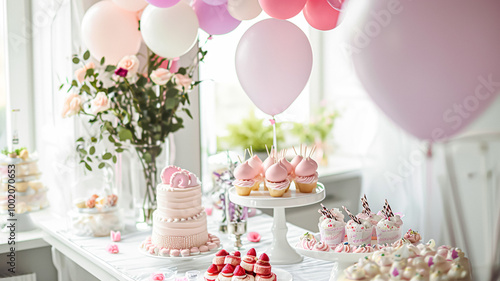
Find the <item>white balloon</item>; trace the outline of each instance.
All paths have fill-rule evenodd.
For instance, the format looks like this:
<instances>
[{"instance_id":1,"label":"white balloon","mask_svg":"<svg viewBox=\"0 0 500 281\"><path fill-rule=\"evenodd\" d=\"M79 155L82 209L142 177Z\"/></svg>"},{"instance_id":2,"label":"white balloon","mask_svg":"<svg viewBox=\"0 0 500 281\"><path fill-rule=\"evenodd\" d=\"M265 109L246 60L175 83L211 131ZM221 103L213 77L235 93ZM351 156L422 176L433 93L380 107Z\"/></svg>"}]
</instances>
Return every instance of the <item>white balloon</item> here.
<instances>
[{"instance_id":1,"label":"white balloon","mask_svg":"<svg viewBox=\"0 0 500 281\"><path fill-rule=\"evenodd\" d=\"M115 4L121 8L126 10L135 12L141 10L145 8L148 4L145 0L112 0Z\"/></svg>"},{"instance_id":2,"label":"white balloon","mask_svg":"<svg viewBox=\"0 0 500 281\"><path fill-rule=\"evenodd\" d=\"M231 16L238 20L248 20L252 19L256 17L261 13L262 9L260 5L258 0L228 0L228 4L227 8Z\"/></svg>"},{"instance_id":3,"label":"white balloon","mask_svg":"<svg viewBox=\"0 0 500 281\"><path fill-rule=\"evenodd\" d=\"M167 8L158 8L152 5L148 5L144 11L141 18L140 27L143 38L147 46L154 52L160 56L167 58L174 58L179 57L188 52L194 45L197 39L199 25L197 16L191 7L182 1L171 7Z\"/></svg>"}]
</instances>

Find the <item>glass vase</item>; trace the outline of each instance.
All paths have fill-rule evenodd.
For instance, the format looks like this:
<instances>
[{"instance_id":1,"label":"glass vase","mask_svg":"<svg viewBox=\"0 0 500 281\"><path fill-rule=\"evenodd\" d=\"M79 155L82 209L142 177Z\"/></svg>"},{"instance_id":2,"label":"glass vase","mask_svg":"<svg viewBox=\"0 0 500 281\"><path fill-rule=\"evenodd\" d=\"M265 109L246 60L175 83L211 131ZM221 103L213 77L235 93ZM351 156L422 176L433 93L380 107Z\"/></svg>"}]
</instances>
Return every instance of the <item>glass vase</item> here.
<instances>
[{"instance_id":1,"label":"glass vase","mask_svg":"<svg viewBox=\"0 0 500 281\"><path fill-rule=\"evenodd\" d=\"M160 143L152 145L136 145L132 146L130 153L134 154L130 161L131 167L131 186L133 202L133 206L137 228L142 229L147 229L153 224L153 213L157 206L156 193L156 188L160 180L160 175L163 168L169 164L169 144L167 139L164 143Z\"/></svg>"}]
</instances>

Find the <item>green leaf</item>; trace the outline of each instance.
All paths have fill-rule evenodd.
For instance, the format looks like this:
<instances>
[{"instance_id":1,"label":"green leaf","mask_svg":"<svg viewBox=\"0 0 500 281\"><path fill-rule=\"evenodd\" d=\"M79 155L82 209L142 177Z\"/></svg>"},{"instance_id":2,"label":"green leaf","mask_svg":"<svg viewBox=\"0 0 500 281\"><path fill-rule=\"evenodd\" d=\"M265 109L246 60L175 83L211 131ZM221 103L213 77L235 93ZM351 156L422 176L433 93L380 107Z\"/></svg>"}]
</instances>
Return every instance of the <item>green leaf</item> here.
<instances>
[{"instance_id":1,"label":"green leaf","mask_svg":"<svg viewBox=\"0 0 500 281\"><path fill-rule=\"evenodd\" d=\"M193 115L192 117L190 110L186 108L181 109L184 111L185 111L188 116L192 119L193 119Z\"/></svg>"},{"instance_id":2,"label":"green leaf","mask_svg":"<svg viewBox=\"0 0 500 281\"><path fill-rule=\"evenodd\" d=\"M176 72L181 74L184 75L187 73L185 68L182 67Z\"/></svg>"},{"instance_id":3,"label":"green leaf","mask_svg":"<svg viewBox=\"0 0 500 281\"><path fill-rule=\"evenodd\" d=\"M89 150L89 154L92 155L94 154L96 149L95 148L94 146L91 146Z\"/></svg>"},{"instance_id":4,"label":"green leaf","mask_svg":"<svg viewBox=\"0 0 500 281\"><path fill-rule=\"evenodd\" d=\"M108 152L109 153L105 153L102 157L102 159L107 160L111 159L112 158L112 154Z\"/></svg>"},{"instance_id":5,"label":"green leaf","mask_svg":"<svg viewBox=\"0 0 500 281\"><path fill-rule=\"evenodd\" d=\"M83 137L81 137L77 139L76 142L83 142L84 141Z\"/></svg>"},{"instance_id":6,"label":"green leaf","mask_svg":"<svg viewBox=\"0 0 500 281\"><path fill-rule=\"evenodd\" d=\"M113 143L115 143L115 140L113 136L111 134L108 138L109 141Z\"/></svg>"},{"instance_id":7,"label":"green leaf","mask_svg":"<svg viewBox=\"0 0 500 281\"><path fill-rule=\"evenodd\" d=\"M147 152L143 155L143 157L146 162L146 163L150 163L152 160L151 154Z\"/></svg>"},{"instance_id":8,"label":"green leaf","mask_svg":"<svg viewBox=\"0 0 500 281\"><path fill-rule=\"evenodd\" d=\"M87 163L85 161L85 166L87 170L92 171L92 170L91 166Z\"/></svg>"},{"instance_id":9,"label":"green leaf","mask_svg":"<svg viewBox=\"0 0 500 281\"><path fill-rule=\"evenodd\" d=\"M86 70L86 76L88 77L93 75L94 73L94 69L92 68L90 68Z\"/></svg>"},{"instance_id":10,"label":"green leaf","mask_svg":"<svg viewBox=\"0 0 500 281\"><path fill-rule=\"evenodd\" d=\"M112 158L113 163L117 164L116 163L117 161L117 157L115 156L114 156Z\"/></svg>"},{"instance_id":11,"label":"green leaf","mask_svg":"<svg viewBox=\"0 0 500 281\"><path fill-rule=\"evenodd\" d=\"M132 140L133 138L132 132L130 130L120 126L118 128L118 136L120 140L121 141Z\"/></svg>"},{"instance_id":12,"label":"green leaf","mask_svg":"<svg viewBox=\"0 0 500 281\"><path fill-rule=\"evenodd\" d=\"M124 149L122 148L118 148L114 150L118 153L120 153L124 151Z\"/></svg>"},{"instance_id":13,"label":"green leaf","mask_svg":"<svg viewBox=\"0 0 500 281\"><path fill-rule=\"evenodd\" d=\"M84 60L88 60L90 57L90 53L88 50L84 53L83 58Z\"/></svg>"},{"instance_id":14,"label":"green leaf","mask_svg":"<svg viewBox=\"0 0 500 281\"><path fill-rule=\"evenodd\" d=\"M96 143L97 142L97 138L93 137L91 137L91 142Z\"/></svg>"},{"instance_id":15,"label":"green leaf","mask_svg":"<svg viewBox=\"0 0 500 281\"><path fill-rule=\"evenodd\" d=\"M100 65L103 65L105 62L105 57L102 57L100 61Z\"/></svg>"},{"instance_id":16,"label":"green leaf","mask_svg":"<svg viewBox=\"0 0 500 281\"><path fill-rule=\"evenodd\" d=\"M178 104L178 103L177 99L173 98L167 98L165 102L165 107L167 110L175 108Z\"/></svg>"},{"instance_id":17,"label":"green leaf","mask_svg":"<svg viewBox=\"0 0 500 281\"><path fill-rule=\"evenodd\" d=\"M71 85L77 87L78 85L77 81L76 80L72 80L72 81Z\"/></svg>"},{"instance_id":18,"label":"green leaf","mask_svg":"<svg viewBox=\"0 0 500 281\"><path fill-rule=\"evenodd\" d=\"M74 64L78 64L80 61L80 59L76 57L75 56L72 60L72 61Z\"/></svg>"},{"instance_id":19,"label":"green leaf","mask_svg":"<svg viewBox=\"0 0 500 281\"><path fill-rule=\"evenodd\" d=\"M87 151L84 149L80 149L79 152L85 155L87 155Z\"/></svg>"},{"instance_id":20,"label":"green leaf","mask_svg":"<svg viewBox=\"0 0 500 281\"><path fill-rule=\"evenodd\" d=\"M99 169L101 169L105 167L105 163L100 163L98 166Z\"/></svg>"},{"instance_id":21,"label":"green leaf","mask_svg":"<svg viewBox=\"0 0 500 281\"><path fill-rule=\"evenodd\" d=\"M112 65L108 65L107 67L106 65L105 71L108 72L114 71L116 68L116 66Z\"/></svg>"},{"instance_id":22,"label":"green leaf","mask_svg":"<svg viewBox=\"0 0 500 281\"><path fill-rule=\"evenodd\" d=\"M64 84L61 84L59 88L60 91L64 86Z\"/></svg>"},{"instance_id":23,"label":"green leaf","mask_svg":"<svg viewBox=\"0 0 500 281\"><path fill-rule=\"evenodd\" d=\"M92 159L89 157L85 158L88 160L86 161L92 162Z\"/></svg>"}]
</instances>

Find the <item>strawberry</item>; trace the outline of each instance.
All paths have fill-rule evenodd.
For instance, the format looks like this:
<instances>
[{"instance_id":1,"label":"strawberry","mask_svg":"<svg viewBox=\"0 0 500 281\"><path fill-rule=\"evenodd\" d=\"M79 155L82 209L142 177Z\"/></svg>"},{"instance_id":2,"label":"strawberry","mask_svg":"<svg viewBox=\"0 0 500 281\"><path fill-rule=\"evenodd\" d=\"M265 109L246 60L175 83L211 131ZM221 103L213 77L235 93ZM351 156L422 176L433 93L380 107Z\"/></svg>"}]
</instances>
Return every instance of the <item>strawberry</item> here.
<instances>
[{"instance_id":1,"label":"strawberry","mask_svg":"<svg viewBox=\"0 0 500 281\"><path fill-rule=\"evenodd\" d=\"M247 255L252 256L256 256L257 254L256 255L256 250L253 248L251 248L247 253Z\"/></svg>"},{"instance_id":2,"label":"strawberry","mask_svg":"<svg viewBox=\"0 0 500 281\"><path fill-rule=\"evenodd\" d=\"M207 272L211 274L215 274L219 273L219 271L216 265L214 264L212 264L207 270Z\"/></svg>"},{"instance_id":3,"label":"strawberry","mask_svg":"<svg viewBox=\"0 0 500 281\"><path fill-rule=\"evenodd\" d=\"M229 254L226 250L222 249L216 253L216 256L227 256Z\"/></svg>"},{"instance_id":4,"label":"strawberry","mask_svg":"<svg viewBox=\"0 0 500 281\"><path fill-rule=\"evenodd\" d=\"M233 273L235 277L236 276L246 276L246 272L245 271L242 267L238 265Z\"/></svg>"}]
</instances>

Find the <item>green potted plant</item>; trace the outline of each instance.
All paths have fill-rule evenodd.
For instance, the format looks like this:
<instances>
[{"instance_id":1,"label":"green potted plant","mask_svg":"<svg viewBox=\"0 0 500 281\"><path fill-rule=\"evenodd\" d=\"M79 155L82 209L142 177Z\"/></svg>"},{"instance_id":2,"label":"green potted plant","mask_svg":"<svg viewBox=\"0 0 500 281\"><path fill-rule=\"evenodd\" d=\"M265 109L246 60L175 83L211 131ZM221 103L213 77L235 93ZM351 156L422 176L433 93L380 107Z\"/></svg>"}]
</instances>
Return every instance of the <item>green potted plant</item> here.
<instances>
[{"instance_id":1,"label":"green potted plant","mask_svg":"<svg viewBox=\"0 0 500 281\"><path fill-rule=\"evenodd\" d=\"M220 151L237 148L244 149L252 147L254 153L259 153L261 158L265 157L266 147L271 148L273 144L273 128L268 120L256 117L255 113L252 109L247 117L241 120L240 123L227 125L228 135L223 137L218 137L218 148ZM278 143L284 140L283 134L279 129L279 124L276 124L277 139Z\"/></svg>"}]
</instances>

